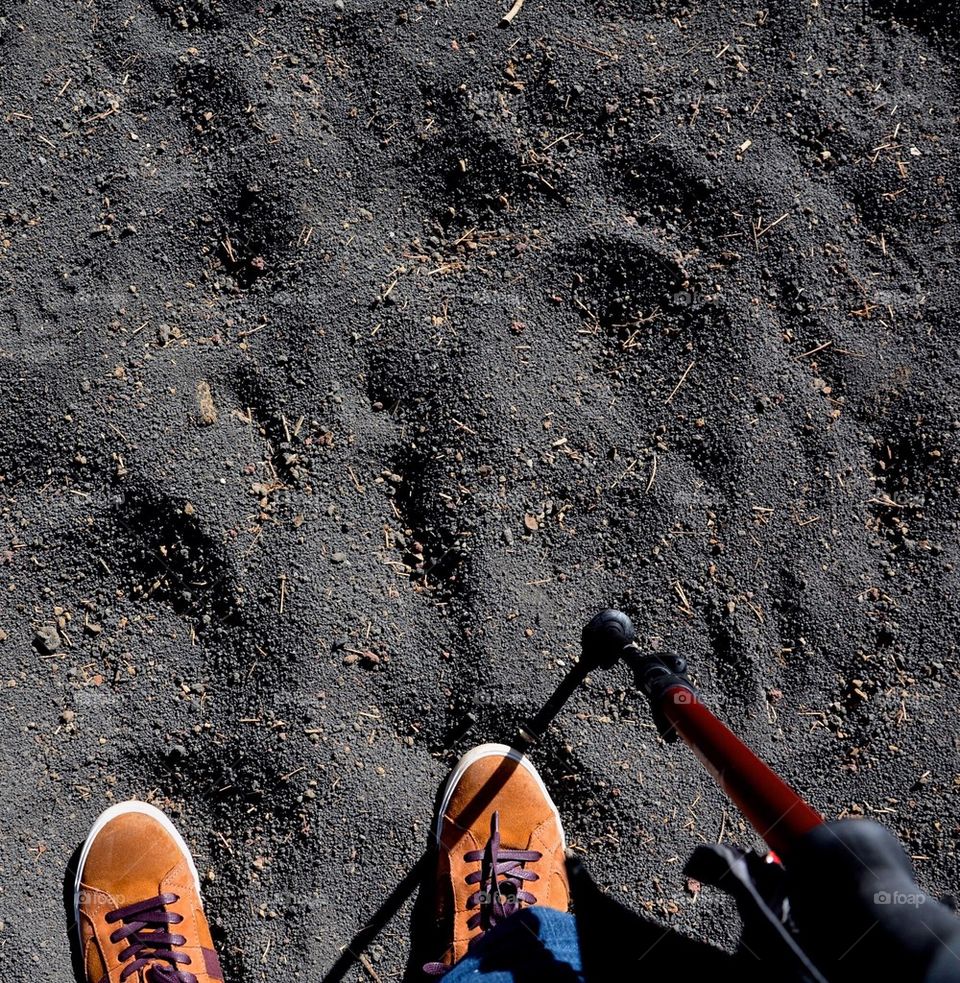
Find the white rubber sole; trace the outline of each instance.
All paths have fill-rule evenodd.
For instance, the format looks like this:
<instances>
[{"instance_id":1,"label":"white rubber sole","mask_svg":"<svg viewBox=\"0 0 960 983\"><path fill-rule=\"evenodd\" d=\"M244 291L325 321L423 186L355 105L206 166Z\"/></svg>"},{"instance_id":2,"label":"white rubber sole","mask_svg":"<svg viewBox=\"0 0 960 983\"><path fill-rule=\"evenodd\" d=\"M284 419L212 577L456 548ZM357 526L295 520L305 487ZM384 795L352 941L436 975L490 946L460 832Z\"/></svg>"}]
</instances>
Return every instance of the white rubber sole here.
<instances>
[{"instance_id":1,"label":"white rubber sole","mask_svg":"<svg viewBox=\"0 0 960 983\"><path fill-rule=\"evenodd\" d=\"M459 760L447 780L439 808L434 833L438 844L441 838L443 819L457 786L471 765L486 757L504 757L517 762L533 777L539 789L548 803L557 821L561 836L561 842L565 852L566 848L565 835L560 815L541 777L526 755L515 748L504 744L488 743L474 748L464 754Z\"/></svg>"},{"instance_id":2,"label":"white rubber sole","mask_svg":"<svg viewBox=\"0 0 960 983\"><path fill-rule=\"evenodd\" d=\"M79 906L83 871L88 855L97 836L108 823L119 816L130 813L138 813L149 816L160 824L176 843L188 860L189 868L194 878L198 895L200 895L200 878L189 848L179 832L168 817L161 811L148 803L135 800L130 800L111 807L102 812L94 824L84 843L77 866L74 895L74 917L78 932L80 923Z\"/></svg>"}]
</instances>

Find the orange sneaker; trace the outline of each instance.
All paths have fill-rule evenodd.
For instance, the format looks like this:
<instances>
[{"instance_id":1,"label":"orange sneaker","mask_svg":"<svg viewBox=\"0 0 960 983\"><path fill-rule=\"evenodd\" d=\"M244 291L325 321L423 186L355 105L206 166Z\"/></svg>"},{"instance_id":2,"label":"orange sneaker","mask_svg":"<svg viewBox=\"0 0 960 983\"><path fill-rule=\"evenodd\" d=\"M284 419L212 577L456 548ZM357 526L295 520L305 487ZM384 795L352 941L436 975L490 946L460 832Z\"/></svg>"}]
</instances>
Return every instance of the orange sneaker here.
<instances>
[{"instance_id":1,"label":"orange sneaker","mask_svg":"<svg viewBox=\"0 0 960 983\"><path fill-rule=\"evenodd\" d=\"M146 803L131 801L113 806L101 814L85 842L80 857L75 888L75 917L87 983L222 983L223 976L202 908L198 871L183 839L163 812Z\"/></svg>"},{"instance_id":2,"label":"orange sneaker","mask_svg":"<svg viewBox=\"0 0 960 983\"><path fill-rule=\"evenodd\" d=\"M534 766L521 752L504 744L486 744L468 751L457 764L444 786L435 829L438 852L436 895L438 922L448 932L449 945L441 960L424 965L427 975L441 976L460 960L485 931L526 906L539 905L567 912L569 893L565 864L565 840L559 813Z\"/></svg>"}]
</instances>

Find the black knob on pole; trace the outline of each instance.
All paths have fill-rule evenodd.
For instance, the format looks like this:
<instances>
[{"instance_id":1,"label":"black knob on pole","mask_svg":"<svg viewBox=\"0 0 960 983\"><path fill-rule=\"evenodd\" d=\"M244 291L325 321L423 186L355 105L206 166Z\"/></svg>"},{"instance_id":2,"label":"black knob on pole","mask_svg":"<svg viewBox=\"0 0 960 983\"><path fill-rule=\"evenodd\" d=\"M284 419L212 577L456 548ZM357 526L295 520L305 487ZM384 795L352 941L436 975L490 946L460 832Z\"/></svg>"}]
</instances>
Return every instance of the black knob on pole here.
<instances>
[{"instance_id":1,"label":"black knob on pole","mask_svg":"<svg viewBox=\"0 0 960 983\"><path fill-rule=\"evenodd\" d=\"M582 655L581 660L587 663L589 668L611 668L619 661L625 649L635 641L636 632L631 620L624 612L614 609L605 609L594 616L582 631Z\"/></svg>"}]
</instances>

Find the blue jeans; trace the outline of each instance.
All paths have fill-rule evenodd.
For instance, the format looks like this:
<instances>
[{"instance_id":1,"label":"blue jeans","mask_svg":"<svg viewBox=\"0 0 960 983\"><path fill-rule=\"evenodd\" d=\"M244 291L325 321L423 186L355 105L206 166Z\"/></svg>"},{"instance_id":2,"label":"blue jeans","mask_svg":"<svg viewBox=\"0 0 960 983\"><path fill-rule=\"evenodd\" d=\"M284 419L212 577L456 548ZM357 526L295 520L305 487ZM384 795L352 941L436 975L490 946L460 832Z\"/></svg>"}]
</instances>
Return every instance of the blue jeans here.
<instances>
[{"instance_id":1,"label":"blue jeans","mask_svg":"<svg viewBox=\"0 0 960 983\"><path fill-rule=\"evenodd\" d=\"M455 966L444 978L444 983L478 983L583 983L584 979L576 924L573 915L552 909L531 907L514 914L490 930Z\"/></svg>"}]
</instances>

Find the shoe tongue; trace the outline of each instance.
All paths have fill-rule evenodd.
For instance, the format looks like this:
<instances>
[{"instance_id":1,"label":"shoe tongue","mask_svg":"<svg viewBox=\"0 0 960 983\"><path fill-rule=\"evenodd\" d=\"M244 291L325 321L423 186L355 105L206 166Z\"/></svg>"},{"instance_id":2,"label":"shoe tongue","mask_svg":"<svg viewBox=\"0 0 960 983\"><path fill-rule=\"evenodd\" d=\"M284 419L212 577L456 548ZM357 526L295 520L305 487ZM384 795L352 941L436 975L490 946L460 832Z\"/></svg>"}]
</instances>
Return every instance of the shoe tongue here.
<instances>
[{"instance_id":1,"label":"shoe tongue","mask_svg":"<svg viewBox=\"0 0 960 983\"><path fill-rule=\"evenodd\" d=\"M507 811L500 814L500 849L525 850L529 848L532 831L540 824L540 819L532 815L517 811L511 812Z\"/></svg>"}]
</instances>

